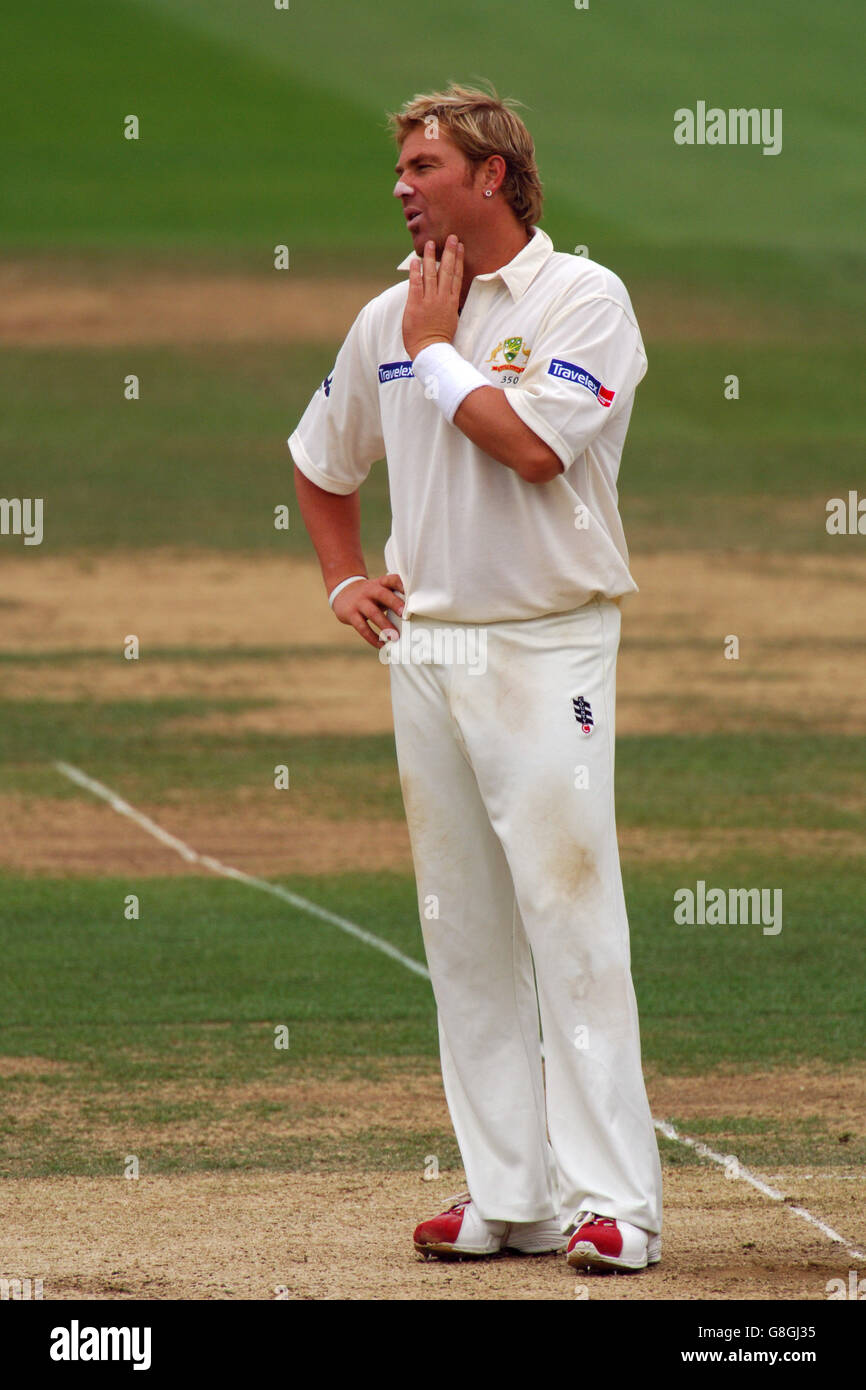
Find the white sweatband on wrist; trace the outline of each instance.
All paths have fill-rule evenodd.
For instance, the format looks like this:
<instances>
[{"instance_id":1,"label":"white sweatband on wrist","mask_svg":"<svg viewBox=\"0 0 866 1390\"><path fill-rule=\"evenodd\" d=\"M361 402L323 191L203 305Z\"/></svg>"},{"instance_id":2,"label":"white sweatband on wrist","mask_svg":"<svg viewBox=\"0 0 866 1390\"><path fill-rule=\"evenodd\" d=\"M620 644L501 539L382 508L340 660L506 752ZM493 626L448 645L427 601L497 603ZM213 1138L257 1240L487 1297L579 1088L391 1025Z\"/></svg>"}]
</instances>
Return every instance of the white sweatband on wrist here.
<instances>
[{"instance_id":1,"label":"white sweatband on wrist","mask_svg":"<svg viewBox=\"0 0 866 1390\"><path fill-rule=\"evenodd\" d=\"M333 610L333 604L335 599L341 591L349 585L359 580L365 580L369 577L365 575L354 575L342 581L333 589L328 598L329 605Z\"/></svg>"},{"instance_id":2,"label":"white sweatband on wrist","mask_svg":"<svg viewBox=\"0 0 866 1390\"><path fill-rule=\"evenodd\" d=\"M417 354L413 363L413 373L424 387L427 398L434 400L449 423L453 423L455 413L466 396L479 387L491 384L476 368L459 354L451 343L432 343Z\"/></svg>"}]
</instances>

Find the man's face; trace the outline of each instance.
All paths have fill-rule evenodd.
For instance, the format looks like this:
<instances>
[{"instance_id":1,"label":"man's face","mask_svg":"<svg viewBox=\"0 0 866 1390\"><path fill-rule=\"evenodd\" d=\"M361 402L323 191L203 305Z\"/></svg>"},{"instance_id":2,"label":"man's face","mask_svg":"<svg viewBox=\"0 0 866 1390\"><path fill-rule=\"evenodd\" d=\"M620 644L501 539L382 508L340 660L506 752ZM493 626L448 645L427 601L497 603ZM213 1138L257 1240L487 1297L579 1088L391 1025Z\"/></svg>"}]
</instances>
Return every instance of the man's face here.
<instances>
[{"instance_id":1,"label":"man's face","mask_svg":"<svg viewBox=\"0 0 866 1390\"><path fill-rule=\"evenodd\" d=\"M437 258L441 258L446 238L452 232L465 243L472 239L472 233L481 220L481 169L475 170L442 128L435 139L427 139L425 127L417 126L411 129L402 146L396 168L398 180L394 193L401 201L409 230L415 251L422 255L426 241L435 240Z\"/></svg>"}]
</instances>

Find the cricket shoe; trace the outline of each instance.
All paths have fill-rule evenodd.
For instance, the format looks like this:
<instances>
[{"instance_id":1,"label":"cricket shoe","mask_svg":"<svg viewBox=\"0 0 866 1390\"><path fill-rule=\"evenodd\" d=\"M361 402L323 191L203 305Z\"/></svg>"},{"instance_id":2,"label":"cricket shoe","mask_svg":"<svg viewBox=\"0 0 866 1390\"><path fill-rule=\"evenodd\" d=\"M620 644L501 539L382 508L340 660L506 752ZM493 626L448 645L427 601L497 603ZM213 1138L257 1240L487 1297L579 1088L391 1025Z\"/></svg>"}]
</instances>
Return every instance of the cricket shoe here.
<instances>
[{"instance_id":1,"label":"cricket shoe","mask_svg":"<svg viewBox=\"0 0 866 1390\"><path fill-rule=\"evenodd\" d=\"M630 1272L639 1271L661 1260L661 1238L625 1221L619 1221L582 1210L574 1219L566 1254L567 1263L575 1268Z\"/></svg>"},{"instance_id":2,"label":"cricket shoe","mask_svg":"<svg viewBox=\"0 0 866 1390\"><path fill-rule=\"evenodd\" d=\"M566 1248L566 1237L562 1232L558 1221L552 1219L530 1223L509 1223L502 1221L488 1221L481 1217L469 1194L465 1193L455 1199L450 1207L438 1216L419 1225L414 1232L414 1247L422 1255L443 1258L475 1258L495 1255L507 1250L525 1254L558 1253Z\"/></svg>"}]
</instances>

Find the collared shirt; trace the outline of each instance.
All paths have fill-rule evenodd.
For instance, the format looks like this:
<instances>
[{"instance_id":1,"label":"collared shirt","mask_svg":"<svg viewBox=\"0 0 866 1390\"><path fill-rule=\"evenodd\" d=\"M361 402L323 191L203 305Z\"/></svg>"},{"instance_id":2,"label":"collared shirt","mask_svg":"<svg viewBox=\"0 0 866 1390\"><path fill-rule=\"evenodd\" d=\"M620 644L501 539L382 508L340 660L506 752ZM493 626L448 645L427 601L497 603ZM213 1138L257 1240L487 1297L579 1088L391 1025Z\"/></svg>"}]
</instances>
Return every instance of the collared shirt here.
<instances>
[{"instance_id":1,"label":"collared shirt","mask_svg":"<svg viewBox=\"0 0 866 1390\"><path fill-rule=\"evenodd\" d=\"M413 372L400 331L409 284L394 285L362 308L339 351L334 368L316 392L288 443L297 467L317 486L338 494L354 493L383 454L387 461L393 525L385 550L385 568L402 576L406 598L405 615L478 623L529 618L577 608L599 596L613 599L636 590L618 510L617 477L636 387L646 372L646 355L627 290L617 275L585 257L556 252L546 232L534 226L530 240L506 266L473 278L458 324L453 346L505 395L516 414L559 456L565 471L546 483L530 483L480 449L443 416ZM414 252L397 268L409 269Z\"/></svg>"}]
</instances>

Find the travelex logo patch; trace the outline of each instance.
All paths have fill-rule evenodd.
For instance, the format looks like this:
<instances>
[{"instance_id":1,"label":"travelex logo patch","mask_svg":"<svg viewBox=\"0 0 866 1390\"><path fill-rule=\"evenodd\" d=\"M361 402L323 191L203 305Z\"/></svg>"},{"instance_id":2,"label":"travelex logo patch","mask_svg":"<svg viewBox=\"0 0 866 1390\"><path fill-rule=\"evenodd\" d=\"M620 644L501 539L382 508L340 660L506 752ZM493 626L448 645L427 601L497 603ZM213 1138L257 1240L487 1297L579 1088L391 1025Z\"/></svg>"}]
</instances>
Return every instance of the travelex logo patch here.
<instances>
[{"instance_id":1,"label":"travelex logo patch","mask_svg":"<svg viewBox=\"0 0 866 1390\"><path fill-rule=\"evenodd\" d=\"M330 374L328 374L321 384L323 390L326 397L329 397L334 374L333 368Z\"/></svg>"},{"instance_id":2,"label":"travelex logo patch","mask_svg":"<svg viewBox=\"0 0 866 1390\"><path fill-rule=\"evenodd\" d=\"M549 375L584 386L594 394L601 405L606 408L610 406L615 396L615 391L605 387L589 372L577 365L561 359L553 359L548 370Z\"/></svg>"},{"instance_id":3,"label":"travelex logo patch","mask_svg":"<svg viewBox=\"0 0 866 1390\"><path fill-rule=\"evenodd\" d=\"M402 361L380 364L378 370L379 380L382 384L395 380L414 376L411 360Z\"/></svg>"}]
</instances>

